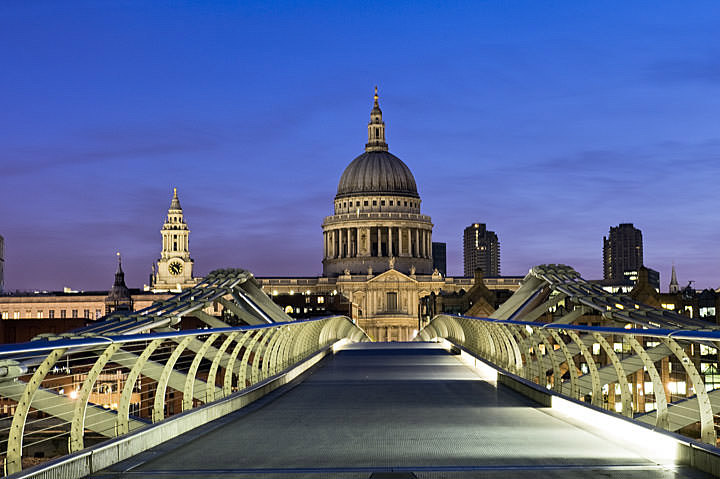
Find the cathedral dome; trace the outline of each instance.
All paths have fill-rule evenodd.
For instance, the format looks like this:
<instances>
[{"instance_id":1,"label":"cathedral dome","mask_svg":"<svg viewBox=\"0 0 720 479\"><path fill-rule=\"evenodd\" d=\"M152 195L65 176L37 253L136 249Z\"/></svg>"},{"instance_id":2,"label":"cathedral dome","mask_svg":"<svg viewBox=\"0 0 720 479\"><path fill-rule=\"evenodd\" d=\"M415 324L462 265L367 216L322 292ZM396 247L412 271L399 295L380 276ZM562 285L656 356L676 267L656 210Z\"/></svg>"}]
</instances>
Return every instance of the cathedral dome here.
<instances>
[{"instance_id":1,"label":"cathedral dome","mask_svg":"<svg viewBox=\"0 0 720 479\"><path fill-rule=\"evenodd\" d=\"M373 194L397 195L419 198L415 180L410 170L404 162L392 154L386 151L366 151L351 162L340 177L336 198Z\"/></svg>"}]
</instances>

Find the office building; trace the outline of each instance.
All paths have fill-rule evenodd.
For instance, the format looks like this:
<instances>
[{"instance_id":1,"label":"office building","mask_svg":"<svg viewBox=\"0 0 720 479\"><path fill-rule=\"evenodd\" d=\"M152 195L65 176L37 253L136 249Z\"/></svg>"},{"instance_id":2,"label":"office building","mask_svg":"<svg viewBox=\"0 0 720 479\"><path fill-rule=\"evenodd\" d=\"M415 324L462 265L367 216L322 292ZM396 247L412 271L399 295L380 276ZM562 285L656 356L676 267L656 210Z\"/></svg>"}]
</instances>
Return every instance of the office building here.
<instances>
[{"instance_id":1,"label":"office building","mask_svg":"<svg viewBox=\"0 0 720 479\"><path fill-rule=\"evenodd\" d=\"M447 276L447 268L446 247L446 243L442 242L432 242L432 250L433 266L434 270L439 271L443 277Z\"/></svg>"},{"instance_id":2,"label":"office building","mask_svg":"<svg viewBox=\"0 0 720 479\"><path fill-rule=\"evenodd\" d=\"M643 249L642 234L640 230L634 227L632 223L625 223L618 226L610 228L609 235L603 238L603 263L604 281L608 282L625 282L625 272L638 271L643 264Z\"/></svg>"},{"instance_id":3,"label":"office building","mask_svg":"<svg viewBox=\"0 0 720 479\"><path fill-rule=\"evenodd\" d=\"M465 228L463 239L464 269L464 277L474 277L475 270L479 268L483 271L484 276L494 277L500 275L500 244L497 236L495 232L487 230L485 223L475 223Z\"/></svg>"}]
</instances>

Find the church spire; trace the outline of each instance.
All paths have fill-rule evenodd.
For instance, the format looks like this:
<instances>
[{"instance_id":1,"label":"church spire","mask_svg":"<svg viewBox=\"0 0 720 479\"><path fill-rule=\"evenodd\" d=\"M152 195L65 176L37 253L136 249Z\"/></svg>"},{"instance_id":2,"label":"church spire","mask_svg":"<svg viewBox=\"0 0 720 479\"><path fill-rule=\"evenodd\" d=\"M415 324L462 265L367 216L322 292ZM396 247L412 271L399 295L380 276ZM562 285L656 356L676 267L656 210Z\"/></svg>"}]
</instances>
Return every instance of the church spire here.
<instances>
[{"instance_id":1,"label":"church spire","mask_svg":"<svg viewBox=\"0 0 720 479\"><path fill-rule=\"evenodd\" d=\"M371 113L371 119L368 125L368 142L365 148L366 152L377 151L388 151L388 147L385 138L385 124L382 118L382 112L379 106L378 89L376 85L374 96L374 104Z\"/></svg>"},{"instance_id":2,"label":"church spire","mask_svg":"<svg viewBox=\"0 0 720 479\"><path fill-rule=\"evenodd\" d=\"M120 252L117 251L118 265L113 286L108 293L107 297L105 298L106 314L109 314L114 311L132 311L132 296L125 282L124 273L122 269Z\"/></svg>"},{"instance_id":3,"label":"church spire","mask_svg":"<svg viewBox=\"0 0 720 479\"><path fill-rule=\"evenodd\" d=\"M669 287L669 293L673 294L675 293L679 293L680 289L678 284L675 266L674 263L672 266L671 279Z\"/></svg>"}]
</instances>

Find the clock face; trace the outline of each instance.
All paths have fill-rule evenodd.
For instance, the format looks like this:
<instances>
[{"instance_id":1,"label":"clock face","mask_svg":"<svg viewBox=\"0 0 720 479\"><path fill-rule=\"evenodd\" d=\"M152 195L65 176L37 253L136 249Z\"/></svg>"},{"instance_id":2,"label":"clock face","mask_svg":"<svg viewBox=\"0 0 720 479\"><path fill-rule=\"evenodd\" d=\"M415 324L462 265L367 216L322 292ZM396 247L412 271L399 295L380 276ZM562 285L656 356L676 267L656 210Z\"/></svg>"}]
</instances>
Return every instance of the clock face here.
<instances>
[{"instance_id":1,"label":"clock face","mask_svg":"<svg viewBox=\"0 0 720 479\"><path fill-rule=\"evenodd\" d=\"M181 274L183 269L183 264L179 262L175 261L177 262L171 262L168 266L168 270L171 274L176 276Z\"/></svg>"}]
</instances>

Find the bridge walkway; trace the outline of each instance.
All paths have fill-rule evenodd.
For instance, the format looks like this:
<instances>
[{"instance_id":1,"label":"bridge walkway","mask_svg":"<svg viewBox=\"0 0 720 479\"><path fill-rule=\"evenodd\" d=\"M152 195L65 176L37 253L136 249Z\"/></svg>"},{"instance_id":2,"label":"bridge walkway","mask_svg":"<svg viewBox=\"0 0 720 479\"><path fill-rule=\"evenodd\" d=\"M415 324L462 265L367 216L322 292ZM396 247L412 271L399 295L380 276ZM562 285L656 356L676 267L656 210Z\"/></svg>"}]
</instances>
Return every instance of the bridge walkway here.
<instances>
[{"instance_id":1,"label":"bridge walkway","mask_svg":"<svg viewBox=\"0 0 720 479\"><path fill-rule=\"evenodd\" d=\"M659 465L633 451L632 445L606 439L600 430L586 430L549 408L540 408L522 396L473 370L436 345L419 343L367 343L354 345L323 362L313 374L291 389L275 393L242 410L92 476L97 479L111 479L143 477L197 477L222 479L261 478L353 478L383 477L456 478L497 478L539 476L545 478L594 477L632 478L703 478L708 476L689 468Z\"/></svg>"}]
</instances>

